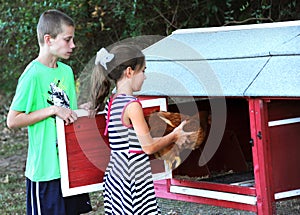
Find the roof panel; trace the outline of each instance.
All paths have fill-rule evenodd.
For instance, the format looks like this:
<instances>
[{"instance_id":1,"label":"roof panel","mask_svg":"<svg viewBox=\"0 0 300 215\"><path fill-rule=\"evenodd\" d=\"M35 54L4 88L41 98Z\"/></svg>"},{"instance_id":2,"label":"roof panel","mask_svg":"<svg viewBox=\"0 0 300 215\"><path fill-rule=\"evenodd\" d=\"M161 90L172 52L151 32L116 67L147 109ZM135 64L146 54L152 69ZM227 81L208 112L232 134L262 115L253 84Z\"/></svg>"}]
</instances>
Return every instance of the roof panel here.
<instances>
[{"instance_id":1,"label":"roof panel","mask_svg":"<svg viewBox=\"0 0 300 215\"><path fill-rule=\"evenodd\" d=\"M300 21L294 21L281 23L263 24L241 26L212 28L179 30L144 50L147 61L147 74L148 78L145 82L141 94L181 96L294 96L300 97L299 69L300 43Z\"/></svg>"},{"instance_id":2,"label":"roof panel","mask_svg":"<svg viewBox=\"0 0 300 215\"><path fill-rule=\"evenodd\" d=\"M273 56L270 60L259 74L245 93L245 96L271 96L294 97L300 97L300 56Z\"/></svg>"},{"instance_id":3,"label":"roof panel","mask_svg":"<svg viewBox=\"0 0 300 215\"><path fill-rule=\"evenodd\" d=\"M286 43L281 44L270 51L270 54L273 55L299 55L300 53L300 31L299 29L298 35L285 42Z\"/></svg>"},{"instance_id":4,"label":"roof panel","mask_svg":"<svg viewBox=\"0 0 300 215\"><path fill-rule=\"evenodd\" d=\"M245 91L259 72L261 68L265 65L269 58L265 57L263 58L241 59L202 61L154 61L156 62L151 61L147 63L146 74L147 78L144 82L141 92L139 94L153 95L184 96L243 96Z\"/></svg>"},{"instance_id":5,"label":"roof panel","mask_svg":"<svg viewBox=\"0 0 300 215\"><path fill-rule=\"evenodd\" d=\"M281 23L272 23L271 27L267 24L249 25L252 27L245 28L245 26L237 26L234 28L230 27L219 27L219 30L213 31L203 32L196 29L192 29L188 31L182 30L175 31L170 37L183 43L190 47L192 47L202 55L206 59L233 58L260 56L264 56L269 54L270 50L276 49L278 47L296 37L300 32L300 21L295 21L290 23L290 25L284 25ZM300 53L300 49L298 49L298 54Z\"/></svg>"}]
</instances>

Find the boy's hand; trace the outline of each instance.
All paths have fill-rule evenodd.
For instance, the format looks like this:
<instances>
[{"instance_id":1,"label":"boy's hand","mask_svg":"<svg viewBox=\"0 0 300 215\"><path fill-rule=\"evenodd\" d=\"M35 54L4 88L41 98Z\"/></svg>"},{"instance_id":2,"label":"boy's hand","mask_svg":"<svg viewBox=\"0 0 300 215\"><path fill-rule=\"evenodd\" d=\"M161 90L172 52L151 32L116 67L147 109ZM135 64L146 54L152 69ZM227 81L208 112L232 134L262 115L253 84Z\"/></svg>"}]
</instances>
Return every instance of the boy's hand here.
<instances>
[{"instance_id":1,"label":"boy's hand","mask_svg":"<svg viewBox=\"0 0 300 215\"><path fill-rule=\"evenodd\" d=\"M66 126L67 125L68 125L75 122L77 119L78 118L76 112L68 108L54 106L56 107L56 111L55 115L59 117L64 120Z\"/></svg>"}]
</instances>

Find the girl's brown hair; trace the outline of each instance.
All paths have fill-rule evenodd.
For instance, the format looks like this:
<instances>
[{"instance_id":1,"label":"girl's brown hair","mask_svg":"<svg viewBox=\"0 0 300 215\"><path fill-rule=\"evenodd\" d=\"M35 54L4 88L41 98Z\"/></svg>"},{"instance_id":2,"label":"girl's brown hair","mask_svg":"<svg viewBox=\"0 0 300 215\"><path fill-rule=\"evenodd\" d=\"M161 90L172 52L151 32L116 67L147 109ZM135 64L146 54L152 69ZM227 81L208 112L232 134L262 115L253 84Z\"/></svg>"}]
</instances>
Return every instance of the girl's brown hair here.
<instances>
[{"instance_id":1,"label":"girl's brown hair","mask_svg":"<svg viewBox=\"0 0 300 215\"><path fill-rule=\"evenodd\" d=\"M91 78L91 98L90 96L91 104L91 110L94 110L95 112L102 111L105 105L104 102L105 98L108 96L112 86L112 84L116 84L119 79L122 78L125 68L131 67L133 70L141 68L145 63L145 57L141 50L135 46L131 45L126 45L122 44L120 45L116 45L108 52L114 55L113 59L110 62L106 63L107 69L106 69L100 64L95 65Z\"/></svg>"}]
</instances>

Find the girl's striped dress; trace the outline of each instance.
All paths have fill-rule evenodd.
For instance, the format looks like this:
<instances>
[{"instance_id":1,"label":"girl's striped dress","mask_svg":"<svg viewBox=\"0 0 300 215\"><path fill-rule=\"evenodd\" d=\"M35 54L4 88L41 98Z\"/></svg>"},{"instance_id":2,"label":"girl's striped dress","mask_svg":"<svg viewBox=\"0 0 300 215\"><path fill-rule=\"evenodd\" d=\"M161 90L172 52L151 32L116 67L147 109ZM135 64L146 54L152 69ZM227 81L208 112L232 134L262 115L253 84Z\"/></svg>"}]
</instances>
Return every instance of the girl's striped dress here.
<instances>
[{"instance_id":1,"label":"girl's striped dress","mask_svg":"<svg viewBox=\"0 0 300 215\"><path fill-rule=\"evenodd\" d=\"M110 161L106 170L104 178L104 202L105 214L142 215L152 215L161 214L156 200L153 183L149 158L148 155L143 152L133 127L127 127L122 122L122 115L125 108L130 102L139 102L135 97L122 94L118 94L114 99L110 99L109 103L106 107L107 115L106 115L110 146L111 150Z\"/></svg>"}]
</instances>

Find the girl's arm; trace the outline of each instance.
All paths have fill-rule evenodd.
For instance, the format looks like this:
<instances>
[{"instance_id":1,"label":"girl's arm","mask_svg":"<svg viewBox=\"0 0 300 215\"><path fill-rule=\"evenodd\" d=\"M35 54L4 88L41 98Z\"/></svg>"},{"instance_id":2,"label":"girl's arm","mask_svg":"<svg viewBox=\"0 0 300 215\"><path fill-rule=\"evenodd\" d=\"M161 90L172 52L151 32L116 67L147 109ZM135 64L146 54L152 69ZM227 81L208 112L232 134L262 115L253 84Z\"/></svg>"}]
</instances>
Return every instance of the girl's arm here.
<instances>
[{"instance_id":1,"label":"girl's arm","mask_svg":"<svg viewBox=\"0 0 300 215\"><path fill-rule=\"evenodd\" d=\"M22 112L11 110L9 110L7 117L7 126L10 128L18 128L23 127L34 124L47 118L51 116L55 115L61 118L65 121L66 125L72 123L77 120L77 115L73 110L66 108L55 106L51 106L46 108L35 111L28 114Z\"/></svg>"},{"instance_id":2,"label":"girl's arm","mask_svg":"<svg viewBox=\"0 0 300 215\"><path fill-rule=\"evenodd\" d=\"M183 131L183 127L186 122L183 122L169 134L165 136L156 138L152 138L150 134L149 128L145 120L143 112L141 105L137 102L131 102L126 108L123 117L124 123L128 124L132 123L134 129L141 144L143 151L147 154L152 154L156 152L174 142L179 145L184 143L187 139L191 132L188 133Z\"/></svg>"}]
</instances>

